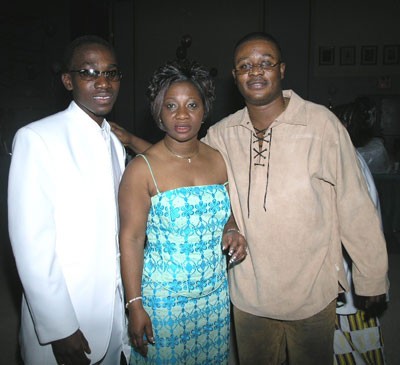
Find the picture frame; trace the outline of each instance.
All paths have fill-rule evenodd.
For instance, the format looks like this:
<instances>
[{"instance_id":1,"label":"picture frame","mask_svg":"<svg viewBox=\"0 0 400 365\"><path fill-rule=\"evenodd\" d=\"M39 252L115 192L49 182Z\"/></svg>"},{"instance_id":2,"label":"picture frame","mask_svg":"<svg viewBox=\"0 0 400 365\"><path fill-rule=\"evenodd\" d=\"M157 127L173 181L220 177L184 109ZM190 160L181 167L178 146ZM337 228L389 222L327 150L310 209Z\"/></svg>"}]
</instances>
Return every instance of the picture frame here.
<instances>
[{"instance_id":1,"label":"picture frame","mask_svg":"<svg viewBox=\"0 0 400 365\"><path fill-rule=\"evenodd\" d=\"M364 65L376 65L377 61L377 49L378 47L374 45L369 45L365 46L361 46L361 64Z\"/></svg>"},{"instance_id":2,"label":"picture frame","mask_svg":"<svg viewBox=\"0 0 400 365\"><path fill-rule=\"evenodd\" d=\"M355 65L356 51L356 47L354 46L344 46L340 48L340 65Z\"/></svg>"},{"instance_id":3,"label":"picture frame","mask_svg":"<svg viewBox=\"0 0 400 365\"><path fill-rule=\"evenodd\" d=\"M398 64L400 56L399 57L400 49L399 51L400 47L399 45L384 45L383 50L383 64L386 65L391 65Z\"/></svg>"},{"instance_id":4,"label":"picture frame","mask_svg":"<svg viewBox=\"0 0 400 365\"><path fill-rule=\"evenodd\" d=\"M321 66L328 65L333 65L335 60L335 48L331 46L320 46L319 49L319 65L323 65Z\"/></svg>"}]
</instances>

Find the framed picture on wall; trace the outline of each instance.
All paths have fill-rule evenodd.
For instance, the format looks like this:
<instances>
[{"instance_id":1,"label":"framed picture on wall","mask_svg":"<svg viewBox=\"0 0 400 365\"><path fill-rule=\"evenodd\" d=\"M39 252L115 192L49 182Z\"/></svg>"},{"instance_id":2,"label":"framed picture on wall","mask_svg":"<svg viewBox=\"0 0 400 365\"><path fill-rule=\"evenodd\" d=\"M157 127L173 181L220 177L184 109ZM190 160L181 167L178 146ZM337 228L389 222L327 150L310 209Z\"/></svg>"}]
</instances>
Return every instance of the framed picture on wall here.
<instances>
[{"instance_id":1,"label":"framed picture on wall","mask_svg":"<svg viewBox=\"0 0 400 365\"><path fill-rule=\"evenodd\" d=\"M340 64L343 65L354 65L355 63L355 46L344 46L340 48Z\"/></svg>"},{"instance_id":2,"label":"framed picture on wall","mask_svg":"<svg viewBox=\"0 0 400 365\"><path fill-rule=\"evenodd\" d=\"M319 49L319 65L332 65L334 64L335 56L335 48L331 46L320 46Z\"/></svg>"},{"instance_id":3,"label":"framed picture on wall","mask_svg":"<svg viewBox=\"0 0 400 365\"><path fill-rule=\"evenodd\" d=\"M399 63L399 50L400 46L398 45L385 45L383 48L383 64L387 65L391 65Z\"/></svg>"},{"instance_id":4,"label":"framed picture on wall","mask_svg":"<svg viewBox=\"0 0 400 365\"><path fill-rule=\"evenodd\" d=\"M377 46L362 46L361 49L361 64L364 65L375 65L377 62Z\"/></svg>"}]
</instances>

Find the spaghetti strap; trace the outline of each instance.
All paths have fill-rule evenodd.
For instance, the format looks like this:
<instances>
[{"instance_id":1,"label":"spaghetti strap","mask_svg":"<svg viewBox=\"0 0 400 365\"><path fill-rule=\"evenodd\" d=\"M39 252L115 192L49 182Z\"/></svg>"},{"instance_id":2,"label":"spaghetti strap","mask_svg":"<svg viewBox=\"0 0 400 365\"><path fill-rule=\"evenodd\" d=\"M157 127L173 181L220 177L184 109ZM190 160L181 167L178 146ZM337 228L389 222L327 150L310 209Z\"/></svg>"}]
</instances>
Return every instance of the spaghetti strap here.
<instances>
[{"instance_id":1,"label":"spaghetti strap","mask_svg":"<svg viewBox=\"0 0 400 365\"><path fill-rule=\"evenodd\" d=\"M224 186L229 185L229 182L227 181L222 185Z\"/></svg>"},{"instance_id":2,"label":"spaghetti strap","mask_svg":"<svg viewBox=\"0 0 400 365\"><path fill-rule=\"evenodd\" d=\"M138 154L137 156L140 156L144 159L148 166L150 172L156 189L158 194L160 194L160 192L156 181L150 164L146 156L142 154Z\"/></svg>"}]
</instances>

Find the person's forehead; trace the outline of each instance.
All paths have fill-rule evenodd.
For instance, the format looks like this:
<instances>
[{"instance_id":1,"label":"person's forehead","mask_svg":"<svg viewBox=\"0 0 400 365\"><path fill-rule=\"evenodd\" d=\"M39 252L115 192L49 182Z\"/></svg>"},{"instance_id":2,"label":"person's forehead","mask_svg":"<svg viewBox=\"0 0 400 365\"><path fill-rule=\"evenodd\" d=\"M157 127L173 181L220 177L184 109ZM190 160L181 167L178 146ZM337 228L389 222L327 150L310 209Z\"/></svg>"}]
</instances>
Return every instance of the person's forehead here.
<instances>
[{"instance_id":1,"label":"person's forehead","mask_svg":"<svg viewBox=\"0 0 400 365\"><path fill-rule=\"evenodd\" d=\"M263 52L264 50L268 50L268 52L279 53L278 49L274 42L264 39L253 39L247 41L243 43L238 47L236 51L236 55L243 52L247 53L254 52L259 52L257 51Z\"/></svg>"},{"instance_id":2,"label":"person's forehead","mask_svg":"<svg viewBox=\"0 0 400 365\"><path fill-rule=\"evenodd\" d=\"M111 49L110 49L104 45L95 43L87 43L89 44L84 44L77 47L74 52L72 57L73 59L78 58L88 57L93 55L97 55L100 53L106 55L107 55L107 57L115 58L113 53Z\"/></svg>"},{"instance_id":3,"label":"person's forehead","mask_svg":"<svg viewBox=\"0 0 400 365\"><path fill-rule=\"evenodd\" d=\"M173 93L184 90L183 91L192 97L196 96L197 97L201 96L200 92L194 83L189 80L182 80L180 81L176 81L171 83L167 89L165 94L166 96Z\"/></svg>"}]
</instances>

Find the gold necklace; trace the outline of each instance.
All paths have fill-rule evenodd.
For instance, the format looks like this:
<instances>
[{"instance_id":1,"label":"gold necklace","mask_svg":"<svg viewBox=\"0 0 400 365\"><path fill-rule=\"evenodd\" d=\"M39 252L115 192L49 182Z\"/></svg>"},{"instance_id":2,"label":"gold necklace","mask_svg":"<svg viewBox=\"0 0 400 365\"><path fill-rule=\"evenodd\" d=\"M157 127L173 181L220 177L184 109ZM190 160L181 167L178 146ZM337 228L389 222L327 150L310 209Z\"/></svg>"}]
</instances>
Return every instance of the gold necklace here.
<instances>
[{"instance_id":1,"label":"gold necklace","mask_svg":"<svg viewBox=\"0 0 400 365\"><path fill-rule=\"evenodd\" d=\"M192 158L198 155L199 153L199 147L198 149L195 153L189 156L182 156L172 151L165 141L165 139L163 139L163 142L168 151L173 155L181 159L185 159L189 162L187 163L191 163Z\"/></svg>"}]
</instances>

